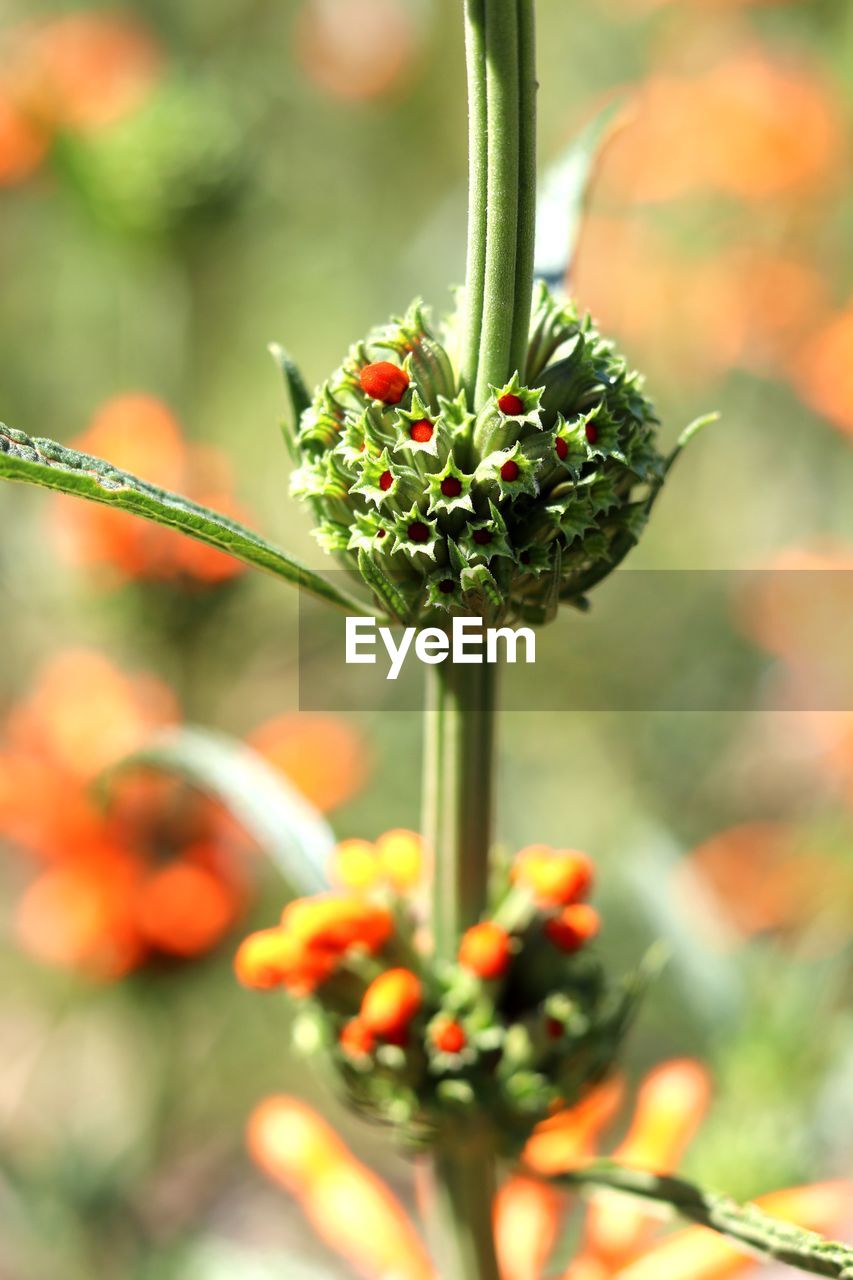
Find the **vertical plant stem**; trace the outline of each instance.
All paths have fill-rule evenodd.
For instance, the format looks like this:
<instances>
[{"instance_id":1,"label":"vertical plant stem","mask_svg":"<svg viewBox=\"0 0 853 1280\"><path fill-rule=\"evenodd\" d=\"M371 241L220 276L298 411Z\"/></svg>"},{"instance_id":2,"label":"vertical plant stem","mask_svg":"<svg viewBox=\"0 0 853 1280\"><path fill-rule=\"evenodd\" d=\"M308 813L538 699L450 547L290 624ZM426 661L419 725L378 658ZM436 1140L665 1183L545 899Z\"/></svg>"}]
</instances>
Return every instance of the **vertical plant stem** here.
<instances>
[{"instance_id":1,"label":"vertical plant stem","mask_svg":"<svg viewBox=\"0 0 853 1280\"><path fill-rule=\"evenodd\" d=\"M465 324L462 341L460 376L469 398L473 400L479 359L483 312L486 249L487 193L487 142L486 63L485 30L485 0L465 0L465 29L469 123L468 129L469 159L468 225L465 303Z\"/></svg>"},{"instance_id":2,"label":"vertical plant stem","mask_svg":"<svg viewBox=\"0 0 853 1280\"><path fill-rule=\"evenodd\" d=\"M513 325L518 228L520 158L519 151L520 112L519 92L518 0L485 0L486 101L487 107L486 246L482 328L474 401L477 409L488 399L490 385L501 385L508 378Z\"/></svg>"},{"instance_id":3,"label":"vertical plant stem","mask_svg":"<svg viewBox=\"0 0 853 1280\"><path fill-rule=\"evenodd\" d=\"M488 856L492 837L495 673L494 665L455 665L449 662L428 669L429 694L425 730L424 826L426 840L434 852L432 907L432 927L436 956L447 961L455 957L460 934L478 919L485 907L488 887Z\"/></svg>"},{"instance_id":4,"label":"vertical plant stem","mask_svg":"<svg viewBox=\"0 0 853 1280\"><path fill-rule=\"evenodd\" d=\"M480 918L487 901L493 813L495 689L495 667L488 665L455 665L449 662L427 670L429 696L425 715L423 823L425 836L434 853L431 914L436 957L450 962L455 957L460 934ZM496 1178L495 1160L486 1137L461 1129L458 1136L446 1135L433 1160L435 1237L441 1280L498 1280L492 1223L492 1207Z\"/></svg>"},{"instance_id":5,"label":"vertical plant stem","mask_svg":"<svg viewBox=\"0 0 853 1280\"><path fill-rule=\"evenodd\" d=\"M529 334L535 250L536 194L537 171L536 166L536 146L537 94L535 34L535 0L518 0L519 128L519 172L518 219L512 332L509 367L510 375L517 370L523 380Z\"/></svg>"}]
</instances>

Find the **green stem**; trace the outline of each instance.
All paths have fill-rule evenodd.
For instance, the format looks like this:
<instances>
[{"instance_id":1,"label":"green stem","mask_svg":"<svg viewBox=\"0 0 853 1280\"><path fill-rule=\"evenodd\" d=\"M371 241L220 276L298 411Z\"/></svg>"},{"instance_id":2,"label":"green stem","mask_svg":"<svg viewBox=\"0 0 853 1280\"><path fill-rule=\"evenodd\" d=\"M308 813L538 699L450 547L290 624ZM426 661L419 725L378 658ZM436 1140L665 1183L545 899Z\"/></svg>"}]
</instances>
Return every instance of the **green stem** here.
<instances>
[{"instance_id":1,"label":"green stem","mask_svg":"<svg viewBox=\"0 0 853 1280\"><path fill-rule=\"evenodd\" d=\"M473 399L479 359L483 314L486 248L487 166L488 137L487 132L485 17L485 0L465 0L465 28L469 115L468 137L469 143L469 184L465 316L460 374L469 399Z\"/></svg>"},{"instance_id":2,"label":"green stem","mask_svg":"<svg viewBox=\"0 0 853 1280\"><path fill-rule=\"evenodd\" d=\"M477 409L487 400L490 386L502 386L514 370L522 371L528 334L532 290L535 219L535 101L534 0L466 0L466 37L468 60L470 145L468 259L466 286L466 317L460 373Z\"/></svg>"},{"instance_id":3,"label":"green stem","mask_svg":"<svg viewBox=\"0 0 853 1280\"><path fill-rule=\"evenodd\" d=\"M479 919L487 903L493 802L495 667L487 665L453 665L449 663L428 670L429 699L425 716L424 780L424 833L434 853L431 914L436 956L449 962L455 957L460 934ZM457 1138L446 1135L433 1160L435 1234L442 1280L499 1280L492 1227L492 1207L496 1178L495 1157L488 1147L480 1147L477 1136L461 1130Z\"/></svg>"}]
</instances>

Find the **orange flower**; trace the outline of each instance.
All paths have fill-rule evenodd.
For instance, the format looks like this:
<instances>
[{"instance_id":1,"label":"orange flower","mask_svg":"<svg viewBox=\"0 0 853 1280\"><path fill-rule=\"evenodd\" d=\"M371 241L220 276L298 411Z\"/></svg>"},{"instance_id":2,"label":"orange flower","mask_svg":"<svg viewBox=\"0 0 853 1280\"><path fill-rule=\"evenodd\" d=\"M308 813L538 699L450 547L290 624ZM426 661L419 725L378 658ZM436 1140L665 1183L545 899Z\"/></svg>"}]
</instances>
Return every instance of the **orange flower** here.
<instances>
[{"instance_id":1,"label":"orange flower","mask_svg":"<svg viewBox=\"0 0 853 1280\"><path fill-rule=\"evenodd\" d=\"M300 946L340 956L351 948L362 949L372 954L381 950L393 934L394 928L393 918L388 910L357 897L336 896L331 894L295 900L286 907L282 916L282 927Z\"/></svg>"},{"instance_id":2,"label":"orange flower","mask_svg":"<svg viewBox=\"0 0 853 1280\"><path fill-rule=\"evenodd\" d=\"M348 839L339 843L333 852L332 859L331 874L333 881L344 888L357 893L375 888L382 881L382 869L377 849L373 843L360 839Z\"/></svg>"},{"instance_id":3,"label":"orange flower","mask_svg":"<svg viewBox=\"0 0 853 1280\"><path fill-rule=\"evenodd\" d=\"M248 1150L261 1169L298 1199L317 1233L364 1277L381 1280L392 1275L403 1280L438 1280L421 1243L395 1198L352 1155L324 1121L293 1098L277 1097L266 1100L255 1111L248 1126ZM730 1280L754 1269L756 1261L707 1228L692 1227L650 1244L648 1218L629 1209L630 1237L602 1236L601 1223L589 1232L586 1246L563 1275L563 1280L630 1280ZM664 1064L643 1085L634 1122L616 1157L629 1161L658 1161L663 1168L678 1160L707 1103L708 1080L700 1065L682 1060ZM501 1280L542 1280L561 1225L564 1197L547 1183L521 1173L505 1181L494 1202L494 1228ZM768 1213L832 1237L853 1212L853 1188L850 1183L832 1182L771 1193L755 1201ZM617 1109L622 1090L616 1081L593 1091L582 1104L562 1114L562 1151L551 1150L537 1173L545 1177L575 1168L593 1154L599 1133ZM535 1148L546 1154L541 1137L535 1135L525 1153L527 1166L535 1167ZM617 1213L626 1214L621 1196ZM553 1131L554 1120L539 1129Z\"/></svg>"},{"instance_id":4,"label":"orange flower","mask_svg":"<svg viewBox=\"0 0 853 1280\"><path fill-rule=\"evenodd\" d=\"M399 403L409 386L409 375L398 366L387 361L380 361L363 366L360 372L359 379L362 391L368 396L385 404L392 405Z\"/></svg>"},{"instance_id":5,"label":"orange flower","mask_svg":"<svg viewBox=\"0 0 853 1280\"><path fill-rule=\"evenodd\" d=\"M634 200L663 200L702 190L718 190L748 200L759 199L790 191L802 192L831 177L842 151L843 134L839 106L824 78L807 66L775 59L757 47L734 52L703 71L656 75L643 86L638 99L636 121L615 137L603 160L603 180L610 190Z\"/></svg>"},{"instance_id":6,"label":"orange flower","mask_svg":"<svg viewBox=\"0 0 853 1280\"><path fill-rule=\"evenodd\" d=\"M591 1091L575 1106L561 1111L538 1125L525 1146L522 1157L522 1165L540 1176L549 1177L570 1170L594 1153L599 1136L615 1118L624 1096L624 1085L620 1078L612 1078Z\"/></svg>"},{"instance_id":7,"label":"orange flower","mask_svg":"<svg viewBox=\"0 0 853 1280\"><path fill-rule=\"evenodd\" d=\"M150 946L166 954L187 958L207 952L219 943L235 922L241 905L240 898L232 887L212 871L185 858L181 858L154 872L140 887L136 908L141 933Z\"/></svg>"},{"instance_id":8,"label":"orange flower","mask_svg":"<svg viewBox=\"0 0 853 1280\"><path fill-rule=\"evenodd\" d=\"M0 82L0 188L17 184L27 179L39 168L49 148L49 137L47 129L29 114L20 101L14 81L5 77Z\"/></svg>"},{"instance_id":9,"label":"orange flower","mask_svg":"<svg viewBox=\"0 0 853 1280\"><path fill-rule=\"evenodd\" d=\"M405 1038L410 1024L419 1012L422 1001L422 985L416 975L404 967L385 971L371 982L363 996L360 1014L362 1024L379 1038L395 1042Z\"/></svg>"},{"instance_id":10,"label":"orange flower","mask_svg":"<svg viewBox=\"0 0 853 1280\"><path fill-rule=\"evenodd\" d=\"M668 1061L648 1074L640 1087L629 1132L613 1154L613 1159L623 1164L666 1174L677 1168L706 1111L710 1098L710 1079L704 1067L692 1059ZM585 1249L599 1260L605 1260L610 1270L616 1270L637 1253L654 1231L655 1219L642 1209L620 1200L603 1199L592 1202L587 1215Z\"/></svg>"},{"instance_id":11,"label":"orange flower","mask_svg":"<svg viewBox=\"0 0 853 1280\"><path fill-rule=\"evenodd\" d=\"M592 886L594 875L593 864L586 854L573 850L556 850L544 845L534 845L522 849L516 856L512 870L512 882L525 886L542 909L573 904L588 895Z\"/></svg>"},{"instance_id":12,"label":"orange flower","mask_svg":"<svg viewBox=\"0 0 853 1280\"><path fill-rule=\"evenodd\" d=\"M91 129L108 124L130 113L144 101L160 74L162 62L161 53L148 30L131 17L114 13L81 11L34 25L24 35L24 55L27 59L33 83L32 96L37 99L41 113L57 125L77 129Z\"/></svg>"},{"instance_id":13,"label":"orange flower","mask_svg":"<svg viewBox=\"0 0 853 1280\"><path fill-rule=\"evenodd\" d=\"M248 742L275 767L285 774L308 800L323 812L329 812L344 804L362 789L369 774L370 758L367 746L360 734L345 720L327 714L287 713L267 721L248 736Z\"/></svg>"},{"instance_id":14,"label":"orange flower","mask_svg":"<svg viewBox=\"0 0 853 1280\"><path fill-rule=\"evenodd\" d=\"M499 1190L494 1205L494 1217L496 1248L500 1262L501 1280L539 1280L558 1236L563 1206L563 1198L554 1188L543 1182L523 1176L515 1176L508 1179Z\"/></svg>"},{"instance_id":15,"label":"orange flower","mask_svg":"<svg viewBox=\"0 0 853 1280\"><path fill-rule=\"evenodd\" d=\"M199 502L217 506L223 514L239 519L241 514L233 500L227 459L211 446L191 446L185 442L175 418L162 402L143 393L116 396L103 405L86 431L72 443L75 448L98 457L107 458L117 466L169 490L180 490ZM223 552L187 538L177 532L105 506L79 503L61 496L54 500L63 547L80 566L106 568L119 580L172 580L184 578L210 585L229 580L242 573L245 567Z\"/></svg>"},{"instance_id":16,"label":"orange flower","mask_svg":"<svg viewBox=\"0 0 853 1280\"><path fill-rule=\"evenodd\" d=\"M410 12L400 0L306 0L298 15L295 36L295 50L300 69L314 84L331 97L345 101L361 101L381 97L397 88L411 67L416 50L416 29Z\"/></svg>"},{"instance_id":17,"label":"orange flower","mask_svg":"<svg viewBox=\"0 0 853 1280\"><path fill-rule=\"evenodd\" d=\"M431 1027L430 1036L433 1044L439 1051L449 1054L458 1054L464 1049L467 1043L467 1035L462 1025L454 1019L448 1018L442 1018Z\"/></svg>"},{"instance_id":18,"label":"orange flower","mask_svg":"<svg viewBox=\"0 0 853 1280\"><path fill-rule=\"evenodd\" d=\"M437 1280L423 1246L400 1204L382 1182L355 1158L323 1120L300 1102L286 1097L273 1097L260 1104L250 1119L247 1137L250 1154L262 1170L297 1198L319 1237L351 1263L360 1275L380 1280L394 1276L396 1280Z\"/></svg>"},{"instance_id":19,"label":"orange flower","mask_svg":"<svg viewBox=\"0 0 853 1280\"><path fill-rule=\"evenodd\" d=\"M845 433L853 436L853 305L848 305L844 310L833 316L812 336L794 366L793 379L796 390L804 402Z\"/></svg>"},{"instance_id":20,"label":"orange flower","mask_svg":"<svg viewBox=\"0 0 853 1280\"><path fill-rule=\"evenodd\" d=\"M495 980L503 976L508 970L511 958L511 942L508 933L496 923L488 921L473 926L466 931L461 940L458 953L458 963L484 980Z\"/></svg>"},{"instance_id":21,"label":"orange flower","mask_svg":"<svg viewBox=\"0 0 853 1280\"><path fill-rule=\"evenodd\" d=\"M373 1052L376 1042L376 1038L373 1032L364 1022L361 1018L356 1017L347 1022L340 1033L339 1042L342 1049L349 1057L363 1058Z\"/></svg>"}]
</instances>

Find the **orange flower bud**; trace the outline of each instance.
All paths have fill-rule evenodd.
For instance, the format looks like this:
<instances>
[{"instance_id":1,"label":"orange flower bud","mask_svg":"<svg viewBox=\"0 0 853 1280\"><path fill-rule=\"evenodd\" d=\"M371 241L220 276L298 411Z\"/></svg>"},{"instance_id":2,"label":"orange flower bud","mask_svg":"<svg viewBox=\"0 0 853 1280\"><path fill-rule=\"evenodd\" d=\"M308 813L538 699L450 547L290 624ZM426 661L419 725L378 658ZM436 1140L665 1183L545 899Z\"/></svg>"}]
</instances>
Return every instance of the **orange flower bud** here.
<instances>
[{"instance_id":1,"label":"orange flower bud","mask_svg":"<svg viewBox=\"0 0 853 1280\"><path fill-rule=\"evenodd\" d=\"M430 1033L432 1042L439 1051L450 1054L456 1054L462 1051L467 1043L467 1035L461 1024L453 1019L447 1018L439 1021L431 1029Z\"/></svg>"},{"instance_id":2,"label":"orange flower bud","mask_svg":"<svg viewBox=\"0 0 853 1280\"><path fill-rule=\"evenodd\" d=\"M345 888L354 892L363 892L375 886L381 878L382 870L376 848L368 841L360 839L349 839L339 843L332 856L332 878Z\"/></svg>"},{"instance_id":3,"label":"orange flower bud","mask_svg":"<svg viewBox=\"0 0 853 1280\"><path fill-rule=\"evenodd\" d=\"M363 1057L371 1054L375 1046L375 1035L360 1018L353 1018L345 1025L340 1034L339 1043L343 1051L350 1057Z\"/></svg>"},{"instance_id":4,"label":"orange flower bud","mask_svg":"<svg viewBox=\"0 0 853 1280\"><path fill-rule=\"evenodd\" d=\"M387 361L381 361L365 365L360 372L359 379L361 387L365 394L388 405L399 404L409 385L409 377L403 369Z\"/></svg>"},{"instance_id":5,"label":"orange flower bud","mask_svg":"<svg viewBox=\"0 0 853 1280\"><path fill-rule=\"evenodd\" d=\"M590 891L594 876L593 864L586 854L573 850L555 850L543 845L534 845L521 850L517 856L512 871L512 880L529 891L539 906L545 909L573 904L586 896Z\"/></svg>"},{"instance_id":6,"label":"orange flower bud","mask_svg":"<svg viewBox=\"0 0 853 1280\"><path fill-rule=\"evenodd\" d=\"M382 973L368 987L363 998L361 1008L361 1022L379 1038L393 1041L405 1035L411 1022L420 1010L422 999L422 984L415 974L404 968L395 968Z\"/></svg>"},{"instance_id":7,"label":"orange flower bud","mask_svg":"<svg viewBox=\"0 0 853 1280\"><path fill-rule=\"evenodd\" d=\"M493 980L502 977L507 971L511 957L511 947L509 933L496 923L488 921L473 926L466 931L462 938L458 953L458 962L465 968L471 971L484 980Z\"/></svg>"},{"instance_id":8,"label":"orange flower bud","mask_svg":"<svg viewBox=\"0 0 853 1280\"><path fill-rule=\"evenodd\" d=\"M560 950L568 954L572 954L580 949L588 942L597 936L600 930L600 917L595 909L584 903L577 903L564 908L559 915L547 921L545 925L545 932L551 942Z\"/></svg>"},{"instance_id":9,"label":"orange flower bud","mask_svg":"<svg viewBox=\"0 0 853 1280\"><path fill-rule=\"evenodd\" d=\"M190 957L205 953L217 944L234 922L239 906L239 899L232 886L204 867L179 859L157 871L145 881L140 890L137 905L137 912L140 929L148 944L170 955Z\"/></svg>"},{"instance_id":10,"label":"orange flower bud","mask_svg":"<svg viewBox=\"0 0 853 1280\"><path fill-rule=\"evenodd\" d=\"M423 845L420 835L412 831L404 829L392 829L379 837L376 843L376 850L385 876L395 890L400 893L405 893L416 887L420 881L423 871Z\"/></svg>"},{"instance_id":11,"label":"orange flower bud","mask_svg":"<svg viewBox=\"0 0 853 1280\"><path fill-rule=\"evenodd\" d=\"M296 900L287 906L282 917L282 927L302 946L313 950L329 952L339 956L351 948L361 948L373 954L381 950L393 933L394 925L392 916L388 910L354 896L326 895Z\"/></svg>"},{"instance_id":12,"label":"orange flower bud","mask_svg":"<svg viewBox=\"0 0 853 1280\"><path fill-rule=\"evenodd\" d=\"M243 941L235 958L235 971L239 981L245 986L257 990L270 990L284 986L294 995L307 995L332 974L334 963L331 957L311 953L295 939L279 927L256 932Z\"/></svg>"}]
</instances>

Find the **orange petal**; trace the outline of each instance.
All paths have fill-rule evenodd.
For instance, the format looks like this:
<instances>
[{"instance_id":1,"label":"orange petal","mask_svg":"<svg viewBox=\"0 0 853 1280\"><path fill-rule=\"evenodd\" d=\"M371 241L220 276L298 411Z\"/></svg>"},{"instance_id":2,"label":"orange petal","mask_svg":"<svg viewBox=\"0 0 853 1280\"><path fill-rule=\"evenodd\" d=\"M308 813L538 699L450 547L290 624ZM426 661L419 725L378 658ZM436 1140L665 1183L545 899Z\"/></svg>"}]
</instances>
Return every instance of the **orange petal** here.
<instances>
[{"instance_id":1,"label":"orange petal","mask_svg":"<svg viewBox=\"0 0 853 1280\"><path fill-rule=\"evenodd\" d=\"M639 1090L633 1119L627 1135L612 1157L623 1164L668 1173L677 1167L706 1110L710 1094L710 1079L701 1063L687 1059L677 1059L663 1064L648 1074ZM614 1271L636 1254L654 1229L656 1219L639 1206L607 1197L591 1204L587 1218L586 1245L589 1251L607 1262Z\"/></svg>"},{"instance_id":2,"label":"orange petal","mask_svg":"<svg viewBox=\"0 0 853 1280\"><path fill-rule=\"evenodd\" d=\"M613 1119L621 1104L625 1086L620 1078L613 1078L591 1091L577 1106L562 1111L538 1125L525 1146L522 1162L533 1171L544 1176L551 1176L574 1168L593 1153L600 1134Z\"/></svg>"},{"instance_id":3,"label":"orange petal","mask_svg":"<svg viewBox=\"0 0 853 1280\"><path fill-rule=\"evenodd\" d=\"M268 1099L255 1110L249 1124L248 1137L250 1153L263 1170L295 1196L319 1237L351 1263L358 1273L372 1280L393 1276L397 1280L434 1280L433 1270L422 1244L401 1205L382 1182L353 1156L332 1130L318 1115L296 1100L282 1096Z\"/></svg>"},{"instance_id":4,"label":"orange petal","mask_svg":"<svg viewBox=\"0 0 853 1280\"><path fill-rule=\"evenodd\" d=\"M733 1280L755 1267L755 1259L737 1248L717 1233L705 1227L690 1227L665 1239L619 1273L619 1280ZM771 1193L756 1199L756 1204L775 1217L796 1223L807 1229L831 1235L850 1218L853 1208L853 1184L839 1181L799 1187Z\"/></svg>"},{"instance_id":5,"label":"orange petal","mask_svg":"<svg viewBox=\"0 0 853 1280\"><path fill-rule=\"evenodd\" d=\"M335 809L347 801L363 787L369 772L369 755L362 737L348 722L328 714L287 713L276 717L257 728L247 740L275 767L284 772L305 797L324 812Z\"/></svg>"},{"instance_id":6,"label":"orange petal","mask_svg":"<svg viewBox=\"0 0 853 1280\"><path fill-rule=\"evenodd\" d=\"M496 1244L502 1280L538 1280L556 1240L559 1228L563 1199L553 1187L531 1178L516 1176L504 1183L497 1194L494 1209Z\"/></svg>"}]
</instances>

